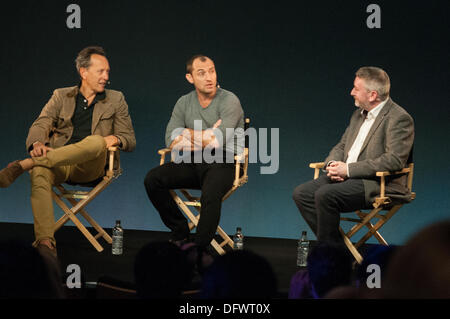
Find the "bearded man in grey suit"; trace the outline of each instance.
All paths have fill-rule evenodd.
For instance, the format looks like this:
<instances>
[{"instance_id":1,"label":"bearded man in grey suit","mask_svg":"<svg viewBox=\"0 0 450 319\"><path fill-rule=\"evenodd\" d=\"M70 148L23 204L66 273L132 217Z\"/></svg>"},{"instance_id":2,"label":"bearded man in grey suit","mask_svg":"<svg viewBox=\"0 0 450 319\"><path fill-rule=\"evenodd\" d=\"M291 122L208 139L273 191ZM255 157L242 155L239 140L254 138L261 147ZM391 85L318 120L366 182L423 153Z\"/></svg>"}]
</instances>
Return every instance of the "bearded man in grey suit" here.
<instances>
[{"instance_id":1,"label":"bearded man in grey suit","mask_svg":"<svg viewBox=\"0 0 450 319\"><path fill-rule=\"evenodd\" d=\"M360 209L371 208L375 197L380 191L379 181L376 177L376 171L397 171L405 167L412 148L414 137L414 123L412 117L389 97L390 85L390 79L385 71L376 67L361 67L356 73L352 95L358 108L351 117L350 123L339 142L330 152L324 162L326 175L324 174L317 179L305 183L295 188L293 194L293 199L303 217L316 235L318 241L333 242L342 242L339 231L340 213L354 211ZM386 180L386 193L406 200L408 196L405 175Z\"/></svg>"}]
</instances>

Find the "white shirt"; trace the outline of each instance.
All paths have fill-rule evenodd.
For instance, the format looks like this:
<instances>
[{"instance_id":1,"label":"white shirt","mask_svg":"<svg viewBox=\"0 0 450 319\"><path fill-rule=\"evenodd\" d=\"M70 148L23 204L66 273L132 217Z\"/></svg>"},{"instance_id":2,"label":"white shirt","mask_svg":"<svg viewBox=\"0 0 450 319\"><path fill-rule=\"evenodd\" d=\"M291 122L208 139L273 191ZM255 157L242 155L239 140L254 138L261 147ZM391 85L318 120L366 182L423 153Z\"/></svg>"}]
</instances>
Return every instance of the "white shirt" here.
<instances>
[{"instance_id":1,"label":"white shirt","mask_svg":"<svg viewBox=\"0 0 450 319\"><path fill-rule=\"evenodd\" d=\"M353 144L348 153L348 156L346 161L347 165L347 174L349 177L348 164L356 162L358 158L363 144L376 118L386 103L388 99L386 99L373 109L367 114L366 118L361 126L357 136ZM361 114L364 112L361 110Z\"/></svg>"}]
</instances>

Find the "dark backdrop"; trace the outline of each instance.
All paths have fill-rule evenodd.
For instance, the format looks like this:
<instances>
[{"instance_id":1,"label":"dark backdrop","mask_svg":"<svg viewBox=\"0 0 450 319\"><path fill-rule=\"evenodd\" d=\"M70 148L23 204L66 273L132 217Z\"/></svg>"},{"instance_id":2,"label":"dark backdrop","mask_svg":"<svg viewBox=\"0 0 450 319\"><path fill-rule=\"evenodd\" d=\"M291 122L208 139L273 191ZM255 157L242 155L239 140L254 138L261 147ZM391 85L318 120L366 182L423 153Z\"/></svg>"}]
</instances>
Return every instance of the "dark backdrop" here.
<instances>
[{"instance_id":1,"label":"dark backdrop","mask_svg":"<svg viewBox=\"0 0 450 319\"><path fill-rule=\"evenodd\" d=\"M251 117L253 128L280 128L280 169L275 175L260 175L261 164L251 164L249 183L224 203L221 222L226 232L233 233L236 226L241 226L246 236L297 238L302 230L309 230L294 205L291 195L294 186L313 178L307 163L323 160L342 134L355 107L350 94L356 69L364 65L380 66L389 73L392 84L391 97L414 117L416 126L414 187L418 199L402 209L384 229L385 238L392 243L402 244L410 235L426 225L449 216L448 192L449 186L449 128L448 58L449 10L448 1L375 1L381 8L381 29L368 29L366 7L374 1L212 1L208 0L152 1L111 1L21 1L2 6L1 16L0 85L1 90L0 109L1 166L26 155L24 144L29 127L56 88L74 85L78 82L73 59L83 47L95 44L106 48L111 67L111 88L123 91L129 106L137 138L136 152L122 155L123 176L88 207L103 226L111 227L116 219L121 219L125 229L167 230L146 197L142 181L147 171L158 164L157 150L164 146L165 127L177 98L193 89L184 79L184 65L188 57L199 52L211 56L215 61L221 86L235 93L240 99L247 116ZM29 177L25 175L9 188L0 190L0 221L33 223L30 201ZM74 2L81 6L81 29L68 29L66 7Z\"/></svg>"}]
</instances>

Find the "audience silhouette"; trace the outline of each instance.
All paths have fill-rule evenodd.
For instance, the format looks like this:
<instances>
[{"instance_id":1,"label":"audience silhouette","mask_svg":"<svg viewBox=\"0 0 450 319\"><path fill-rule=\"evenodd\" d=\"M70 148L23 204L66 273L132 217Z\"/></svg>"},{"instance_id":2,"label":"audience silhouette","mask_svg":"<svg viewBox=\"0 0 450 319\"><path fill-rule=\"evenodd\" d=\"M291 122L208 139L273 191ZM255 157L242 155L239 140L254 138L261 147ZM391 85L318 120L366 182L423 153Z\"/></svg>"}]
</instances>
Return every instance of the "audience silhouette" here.
<instances>
[{"instance_id":1,"label":"audience silhouette","mask_svg":"<svg viewBox=\"0 0 450 319\"><path fill-rule=\"evenodd\" d=\"M446 220L429 225L412 236L404 246L395 247L376 252L375 257L370 255L365 263L367 265L372 262L370 258L374 258L374 263L380 262L381 276L381 288L369 288L361 279L360 286L349 286L339 287L327 294L326 298L393 299L450 299L450 221ZM365 270L363 265L361 265L361 271Z\"/></svg>"},{"instance_id":2,"label":"audience silhouette","mask_svg":"<svg viewBox=\"0 0 450 319\"><path fill-rule=\"evenodd\" d=\"M382 284L381 290L383 298L411 298L432 299L450 298L450 219L430 225L417 233L403 246L398 249L394 254L387 267L387 272Z\"/></svg>"},{"instance_id":3,"label":"audience silhouette","mask_svg":"<svg viewBox=\"0 0 450 319\"><path fill-rule=\"evenodd\" d=\"M37 249L32 247L29 243L11 240L12 241L4 241L0 243L0 298L7 298L46 299L58 299L64 297L60 273L56 260L53 256L40 253Z\"/></svg>"},{"instance_id":4,"label":"audience silhouette","mask_svg":"<svg viewBox=\"0 0 450 319\"><path fill-rule=\"evenodd\" d=\"M160 298L179 298L183 290L187 288L192 278L192 266L188 261L184 252L175 244L168 242L151 242L143 247L138 253L135 259L134 268L135 283L138 297L147 299Z\"/></svg>"},{"instance_id":5,"label":"audience silhouette","mask_svg":"<svg viewBox=\"0 0 450 319\"><path fill-rule=\"evenodd\" d=\"M277 292L277 281L273 269L266 259L248 250L239 250L230 252L216 258L206 271L202 279L201 298L210 299L236 298L236 299L259 298L265 299L275 297Z\"/></svg>"},{"instance_id":6,"label":"audience silhouette","mask_svg":"<svg viewBox=\"0 0 450 319\"><path fill-rule=\"evenodd\" d=\"M355 262L346 248L342 245L329 243L319 243L311 248L307 268L299 271L292 277L289 295L290 299L319 298L389 299L431 298L450 299L450 219L427 226L410 238L404 246L388 246L376 245L366 250L363 263L353 272L351 264ZM0 298L65 298L59 264L55 257L20 241L9 240L0 242ZM219 256L200 273L201 277L199 297L210 299L239 298L274 298L278 296L276 276L268 260L249 250L227 252L224 256ZM187 246L183 249L172 243L165 241L148 243L140 249L134 261L135 286L138 298L180 298L185 290L191 287L199 258L194 247ZM368 265L378 265L381 273L381 288L368 287Z\"/></svg>"},{"instance_id":7,"label":"audience silhouette","mask_svg":"<svg viewBox=\"0 0 450 319\"><path fill-rule=\"evenodd\" d=\"M350 284L352 276L352 258L346 247L340 244L335 244L328 242L321 242L311 248L307 261L307 269L300 270L292 277L289 295L289 299L321 298L329 291L336 287Z\"/></svg>"}]
</instances>

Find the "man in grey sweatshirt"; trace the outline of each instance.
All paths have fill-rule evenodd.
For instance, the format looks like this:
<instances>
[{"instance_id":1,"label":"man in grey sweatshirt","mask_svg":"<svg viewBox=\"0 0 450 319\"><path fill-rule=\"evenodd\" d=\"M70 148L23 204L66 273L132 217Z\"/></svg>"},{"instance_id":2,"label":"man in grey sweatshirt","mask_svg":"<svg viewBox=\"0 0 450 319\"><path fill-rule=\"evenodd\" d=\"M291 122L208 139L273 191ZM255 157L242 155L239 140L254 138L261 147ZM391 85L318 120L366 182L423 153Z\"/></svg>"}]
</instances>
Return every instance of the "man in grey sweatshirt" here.
<instances>
[{"instance_id":1,"label":"man in grey sweatshirt","mask_svg":"<svg viewBox=\"0 0 450 319\"><path fill-rule=\"evenodd\" d=\"M172 150L172 155L177 155L181 152L181 156L174 156L175 160L152 169L148 173L144 182L146 190L150 200L159 213L164 224L172 231L171 240L176 242L187 239L190 233L187 221L170 195L169 190L182 188L195 189L201 189L201 215L193 241L200 247L208 246L215 234L220 218L222 198L232 186L234 178L234 154L238 154L243 149L244 123L244 114L239 100L233 93L218 87L217 82L217 76L214 63L210 58L202 55L196 55L187 61L186 78L196 89L178 99L173 111L165 135L166 146Z\"/></svg>"}]
</instances>

